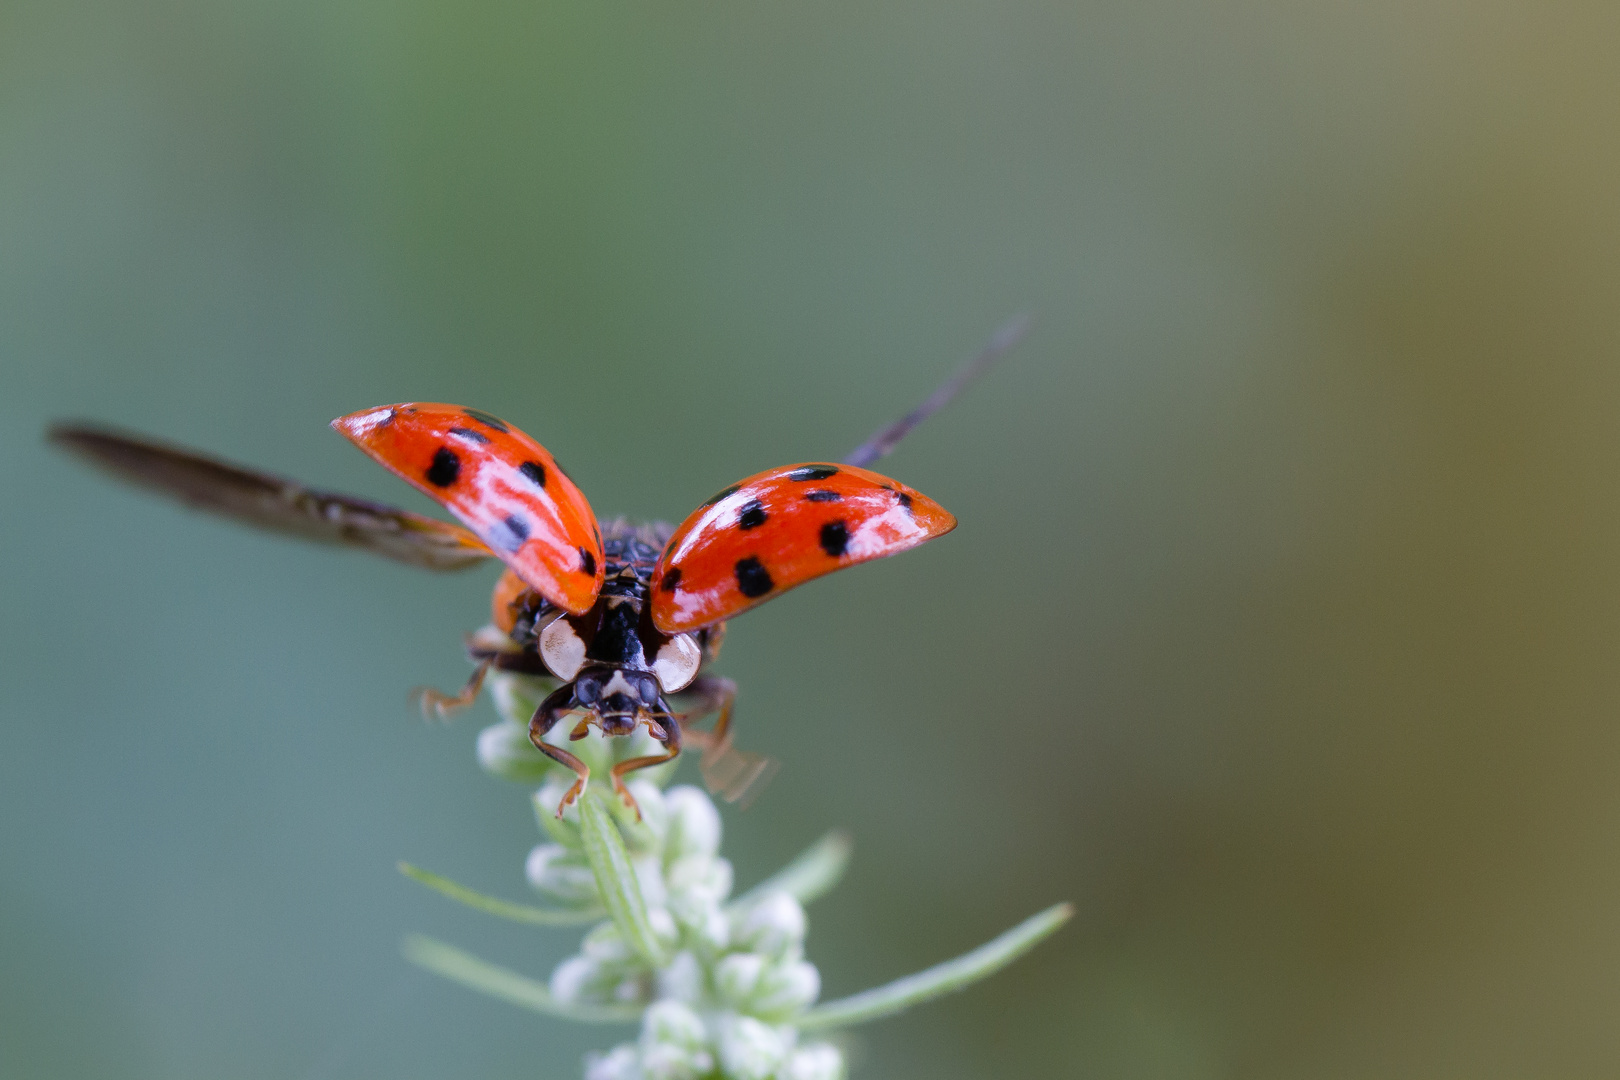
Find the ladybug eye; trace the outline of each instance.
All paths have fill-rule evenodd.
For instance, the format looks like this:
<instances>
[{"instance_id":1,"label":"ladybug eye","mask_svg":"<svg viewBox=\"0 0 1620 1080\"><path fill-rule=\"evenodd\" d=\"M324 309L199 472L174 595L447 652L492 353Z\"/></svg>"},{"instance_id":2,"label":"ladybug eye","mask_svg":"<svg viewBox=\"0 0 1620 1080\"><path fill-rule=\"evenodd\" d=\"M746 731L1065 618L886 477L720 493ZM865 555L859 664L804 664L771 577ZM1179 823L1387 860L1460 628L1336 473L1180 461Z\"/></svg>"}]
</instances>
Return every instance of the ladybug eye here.
<instances>
[{"instance_id":1,"label":"ladybug eye","mask_svg":"<svg viewBox=\"0 0 1620 1080\"><path fill-rule=\"evenodd\" d=\"M657 702L660 690L659 686L656 680L650 677L644 677L639 680L638 687L639 695L644 703L651 705Z\"/></svg>"},{"instance_id":2,"label":"ladybug eye","mask_svg":"<svg viewBox=\"0 0 1620 1080\"><path fill-rule=\"evenodd\" d=\"M601 688L595 678L587 677L579 680L575 685L575 699L582 704L593 704L600 700Z\"/></svg>"}]
</instances>

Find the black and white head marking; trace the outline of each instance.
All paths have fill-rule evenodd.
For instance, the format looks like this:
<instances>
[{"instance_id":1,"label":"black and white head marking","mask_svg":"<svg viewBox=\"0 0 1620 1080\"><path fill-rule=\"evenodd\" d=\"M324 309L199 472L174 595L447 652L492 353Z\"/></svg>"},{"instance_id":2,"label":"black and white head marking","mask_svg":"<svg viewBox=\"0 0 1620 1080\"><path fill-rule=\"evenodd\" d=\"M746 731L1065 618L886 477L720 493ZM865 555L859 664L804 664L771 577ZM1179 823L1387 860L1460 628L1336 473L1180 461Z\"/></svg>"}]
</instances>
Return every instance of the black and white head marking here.
<instances>
[{"instance_id":1,"label":"black and white head marking","mask_svg":"<svg viewBox=\"0 0 1620 1080\"><path fill-rule=\"evenodd\" d=\"M576 677L583 666L586 658L586 644L576 631L567 616L551 621L540 634L539 645L541 657L547 668L560 679L570 680Z\"/></svg>"},{"instance_id":2,"label":"black and white head marking","mask_svg":"<svg viewBox=\"0 0 1620 1080\"><path fill-rule=\"evenodd\" d=\"M687 686L696 675L702 661L702 652L693 634L683 633L669 638L657 651L651 665L652 671L665 692L673 693Z\"/></svg>"}]
</instances>

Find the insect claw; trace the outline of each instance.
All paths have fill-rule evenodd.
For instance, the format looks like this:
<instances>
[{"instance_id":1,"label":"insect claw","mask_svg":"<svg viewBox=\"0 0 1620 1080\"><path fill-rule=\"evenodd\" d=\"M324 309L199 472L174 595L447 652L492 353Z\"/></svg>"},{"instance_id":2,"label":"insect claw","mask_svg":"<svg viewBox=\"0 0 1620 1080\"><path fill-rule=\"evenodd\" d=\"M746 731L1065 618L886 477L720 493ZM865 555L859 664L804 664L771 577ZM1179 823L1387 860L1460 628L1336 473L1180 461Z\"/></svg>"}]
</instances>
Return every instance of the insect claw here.
<instances>
[{"instance_id":1,"label":"insect claw","mask_svg":"<svg viewBox=\"0 0 1620 1080\"><path fill-rule=\"evenodd\" d=\"M480 661L463 689L457 695L447 695L430 687L419 687L412 691L411 698L418 706L426 719L448 721L454 714L467 708L475 701L485 677L493 662L493 657L486 657Z\"/></svg>"},{"instance_id":2,"label":"insect claw","mask_svg":"<svg viewBox=\"0 0 1620 1080\"><path fill-rule=\"evenodd\" d=\"M556 817L560 820L563 816L567 807L574 803L580 795L586 779L581 776L568 790L558 804L556 811Z\"/></svg>"},{"instance_id":3,"label":"insect claw","mask_svg":"<svg viewBox=\"0 0 1620 1080\"><path fill-rule=\"evenodd\" d=\"M615 791L627 809L634 813L637 823L642 822L642 815L638 803L618 777L614 775L613 782Z\"/></svg>"},{"instance_id":4,"label":"insect claw","mask_svg":"<svg viewBox=\"0 0 1620 1080\"><path fill-rule=\"evenodd\" d=\"M449 721L455 713L466 707L456 696L447 695L430 687L417 687L411 692L409 700L418 708L426 721Z\"/></svg>"}]
</instances>

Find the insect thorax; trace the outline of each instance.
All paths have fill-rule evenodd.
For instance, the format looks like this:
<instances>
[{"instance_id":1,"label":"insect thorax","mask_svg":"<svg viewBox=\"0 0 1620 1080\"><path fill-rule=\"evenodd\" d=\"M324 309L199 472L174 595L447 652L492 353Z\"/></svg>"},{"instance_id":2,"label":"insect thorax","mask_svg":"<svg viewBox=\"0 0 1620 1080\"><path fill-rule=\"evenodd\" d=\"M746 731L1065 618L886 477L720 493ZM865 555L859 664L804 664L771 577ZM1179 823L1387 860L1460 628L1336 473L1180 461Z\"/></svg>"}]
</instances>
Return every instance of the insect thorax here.
<instances>
[{"instance_id":1,"label":"insect thorax","mask_svg":"<svg viewBox=\"0 0 1620 1080\"><path fill-rule=\"evenodd\" d=\"M580 619L570 621L583 638L587 633L586 661L634 670L648 670L663 638L650 624L649 591L652 573L662 547L656 525L637 528L620 519L603 528L604 580L595 608ZM668 533L667 526L662 528L664 540Z\"/></svg>"},{"instance_id":2,"label":"insect thorax","mask_svg":"<svg viewBox=\"0 0 1620 1080\"><path fill-rule=\"evenodd\" d=\"M660 633L650 621L649 584L660 553L672 529L662 522L637 526L619 518L603 524L604 581L595 606L581 616L563 614L534 592L524 592L512 602L510 637L520 648L537 650L546 666L557 676L569 681L588 667L611 668L629 672L654 672L667 691L687 684L708 652L704 645L712 638L717 645L720 636L707 630L673 637Z\"/></svg>"}]
</instances>

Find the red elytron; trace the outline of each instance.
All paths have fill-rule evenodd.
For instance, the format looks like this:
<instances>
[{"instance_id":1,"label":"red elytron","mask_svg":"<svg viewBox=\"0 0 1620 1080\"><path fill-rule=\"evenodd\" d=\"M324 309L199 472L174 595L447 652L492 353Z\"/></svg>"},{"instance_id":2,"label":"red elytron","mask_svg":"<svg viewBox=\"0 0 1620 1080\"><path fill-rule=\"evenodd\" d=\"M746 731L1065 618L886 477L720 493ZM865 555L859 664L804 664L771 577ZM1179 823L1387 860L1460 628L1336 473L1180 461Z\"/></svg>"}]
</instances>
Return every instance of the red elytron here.
<instances>
[{"instance_id":1,"label":"red elytron","mask_svg":"<svg viewBox=\"0 0 1620 1080\"><path fill-rule=\"evenodd\" d=\"M779 468L755 475L724 491L687 518L673 533L652 575L652 622L663 633L689 632L734 616L789 588L835 570L902 551L952 530L956 520L935 501L878 473L847 465L809 463Z\"/></svg>"},{"instance_id":2,"label":"red elytron","mask_svg":"<svg viewBox=\"0 0 1620 1080\"><path fill-rule=\"evenodd\" d=\"M331 425L382 465L446 507L522 579L560 609L582 615L595 603L604 578L602 536L587 500L540 444L492 415L454 405L411 403L366 410L338 418Z\"/></svg>"},{"instance_id":3,"label":"red elytron","mask_svg":"<svg viewBox=\"0 0 1620 1080\"><path fill-rule=\"evenodd\" d=\"M730 745L734 683L704 671L718 651L726 620L814 577L915 546L954 529L955 518L923 494L865 468L992 363L1023 331L1018 320L919 407L838 463L803 463L762 472L718 493L677 527L598 521L584 496L539 443L491 414L454 405L407 403L364 410L334 420L332 425L373 458L447 508L466 528L355 498L325 492L92 424L54 424L48 436L122 478L264 528L364 548L429 569L457 569L496 556L508 566L491 596L496 635L481 635L469 649L478 666L465 688L453 697L424 690L423 707L442 715L472 703L491 667L550 680L557 685L537 708L529 727L534 746L578 775L556 812L577 798L590 774L582 760L545 737L564 716L580 716L569 738L582 738L593 726L606 735L626 735L644 727L665 751L619 762L611 770L612 787L633 808L623 775L677 756L685 736L704 748L703 771L710 788L734 800L755 784L770 763ZM686 731L691 722L717 714L712 731Z\"/></svg>"}]
</instances>

